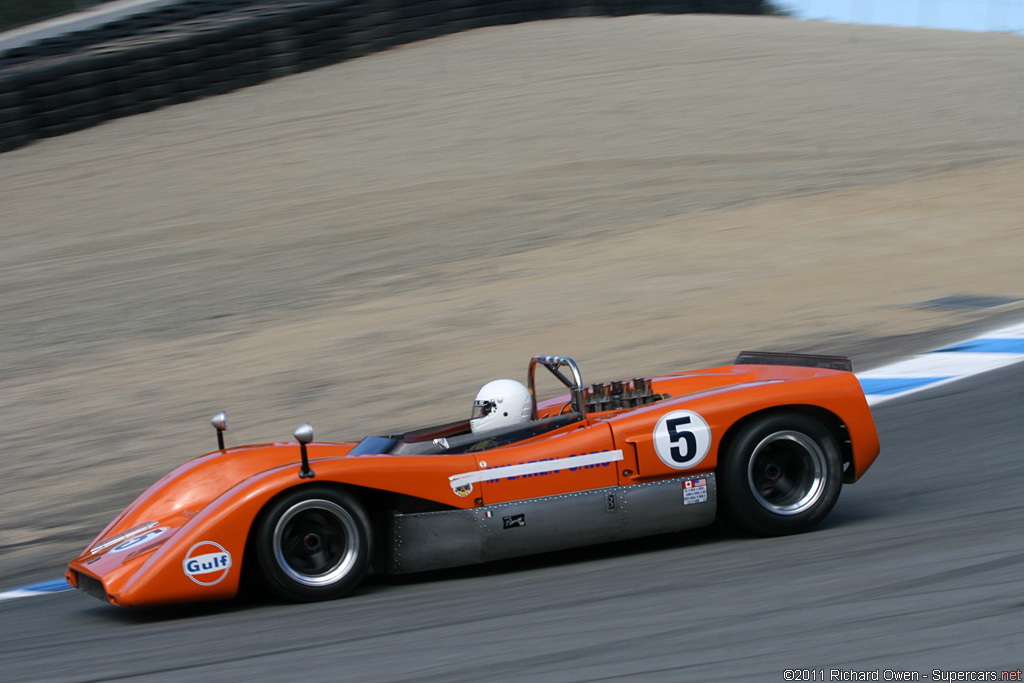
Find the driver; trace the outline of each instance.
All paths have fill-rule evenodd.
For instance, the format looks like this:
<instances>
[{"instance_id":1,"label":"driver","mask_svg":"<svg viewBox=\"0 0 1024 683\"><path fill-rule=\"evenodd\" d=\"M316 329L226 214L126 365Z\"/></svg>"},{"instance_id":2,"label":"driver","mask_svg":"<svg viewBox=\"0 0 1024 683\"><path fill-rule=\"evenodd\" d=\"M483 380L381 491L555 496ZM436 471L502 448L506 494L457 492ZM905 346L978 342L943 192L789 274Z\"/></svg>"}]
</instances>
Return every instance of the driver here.
<instances>
[{"instance_id":1,"label":"driver","mask_svg":"<svg viewBox=\"0 0 1024 683\"><path fill-rule=\"evenodd\" d=\"M488 383L481 388L475 399L470 424L472 433L476 434L528 422L531 418L532 406L531 396L524 385L514 380L500 379Z\"/></svg>"}]
</instances>

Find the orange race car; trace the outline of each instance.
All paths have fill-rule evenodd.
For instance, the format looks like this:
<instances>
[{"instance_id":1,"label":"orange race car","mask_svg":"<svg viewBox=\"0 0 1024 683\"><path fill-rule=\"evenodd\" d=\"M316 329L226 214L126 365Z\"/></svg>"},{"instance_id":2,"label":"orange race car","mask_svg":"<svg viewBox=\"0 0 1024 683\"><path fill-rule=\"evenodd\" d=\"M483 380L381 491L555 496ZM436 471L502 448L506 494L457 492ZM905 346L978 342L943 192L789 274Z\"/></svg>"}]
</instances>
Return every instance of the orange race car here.
<instances>
[{"instance_id":1,"label":"orange race car","mask_svg":"<svg viewBox=\"0 0 1024 683\"><path fill-rule=\"evenodd\" d=\"M855 482L878 456L879 444L872 416L848 357L743 352L731 366L585 386L575 361L567 357L537 356L530 361L526 386L512 380L489 382L478 394L469 420L344 443L317 443L307 422L295 431L296 442L225 448L226 414L214 416L220 449L185 463L150 487L101 532L66 571L69 583L118 607L232 598L245 576L279 597L299 602L335 598L353 590L370 571L396 575L705 526L719 516L755 535L802 533L821 521L834 506L843 484ZM547 369L570 393L538 402L535 370Z\"/></svg>"}]
</instances>

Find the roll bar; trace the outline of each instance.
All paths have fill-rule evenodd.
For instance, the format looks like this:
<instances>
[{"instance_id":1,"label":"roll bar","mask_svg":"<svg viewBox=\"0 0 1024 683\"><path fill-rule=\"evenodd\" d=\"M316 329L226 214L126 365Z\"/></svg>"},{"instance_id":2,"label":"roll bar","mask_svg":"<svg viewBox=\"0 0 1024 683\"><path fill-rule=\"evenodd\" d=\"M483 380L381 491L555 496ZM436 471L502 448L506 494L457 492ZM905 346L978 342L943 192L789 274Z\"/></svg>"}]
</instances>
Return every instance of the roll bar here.
<instances>
[{"instance_id":1,"label":"roll bar","mask_svg":"<svg viewBox=\"0 0 1024 683\"><path fill-rule=\"evenodd\" d=\"M535 369L538 364L542 365L548 370L563 384L570 389L572 397L571 401L575 412L579 414L581 419L586 419L585 394L580 371L576 362L572 358L557 356L534 356L530 361L528 373L528 388L531 398L531 420L538 419L537 399L535 388ZM562 368L569 368L571 378L565 376L560 370Z\"/></svg>"}]
</instances>

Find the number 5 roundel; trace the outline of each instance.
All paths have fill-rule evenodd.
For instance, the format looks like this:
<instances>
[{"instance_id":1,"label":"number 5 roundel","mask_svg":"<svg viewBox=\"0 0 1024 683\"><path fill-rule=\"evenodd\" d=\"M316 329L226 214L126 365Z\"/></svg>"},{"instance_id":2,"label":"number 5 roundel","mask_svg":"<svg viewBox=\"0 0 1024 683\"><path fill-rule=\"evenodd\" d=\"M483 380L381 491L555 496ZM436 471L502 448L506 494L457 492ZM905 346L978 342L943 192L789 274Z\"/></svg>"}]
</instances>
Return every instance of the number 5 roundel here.
<instances>
[{"instance_id":1,"label":"number 5 roundel","mask_svg":"<svg viewBox=\"0 0 1024 683\"><path fill-rule=\"evenodd\" d=\"M711 443L711 430L705 419L695 412L686 410L677 410L663 415L655 426L653 437L654 448L659 458L668 466L675 469L689 469L700 463L709 452Z\"/></svg>"}]
</instances>

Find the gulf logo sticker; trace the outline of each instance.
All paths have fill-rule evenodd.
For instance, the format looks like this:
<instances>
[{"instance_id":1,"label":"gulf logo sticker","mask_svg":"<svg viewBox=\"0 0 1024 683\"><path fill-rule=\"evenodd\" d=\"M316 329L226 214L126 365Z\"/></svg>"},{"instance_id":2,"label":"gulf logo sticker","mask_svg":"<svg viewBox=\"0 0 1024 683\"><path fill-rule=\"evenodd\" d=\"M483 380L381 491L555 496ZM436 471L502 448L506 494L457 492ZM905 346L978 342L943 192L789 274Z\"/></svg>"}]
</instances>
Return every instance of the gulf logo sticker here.
<instances>
[{"instance_id":1,"label":"gulf logo sticker","mask_svg":"<svg viewBox=\"0 0 1024 683\"><path fill-rule=\"evenodd\" d=\"M191 580L200 585L209 586L217 584L226 577L232 565L231 554L220 545L216 543L207 541L201 541L190 548L183 561L183 571Z\"/></svg>"}]
</instances>

